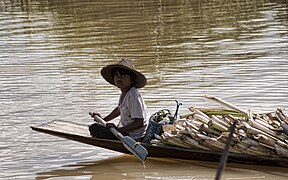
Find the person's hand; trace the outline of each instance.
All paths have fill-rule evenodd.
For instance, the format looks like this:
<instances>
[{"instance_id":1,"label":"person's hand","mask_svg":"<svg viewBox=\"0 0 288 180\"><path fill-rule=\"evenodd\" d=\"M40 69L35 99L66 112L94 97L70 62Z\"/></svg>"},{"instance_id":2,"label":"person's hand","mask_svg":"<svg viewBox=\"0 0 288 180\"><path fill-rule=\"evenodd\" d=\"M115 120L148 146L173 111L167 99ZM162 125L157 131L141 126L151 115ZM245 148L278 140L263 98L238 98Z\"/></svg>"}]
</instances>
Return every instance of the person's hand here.
<instances>
[{"instance_id":1,"label":"person's hand","mask_svg":"<svg viewBox=\"0 0 288 180\"><path fill-rule=\"evenodd\" d=\"M93 118L96 116L100 116L98 117L102 118L99 112L89 112L89 115Z\"/></svg>"},{"instance_id":2,"label":"person's hand","mask_svg":"<svg viewBox=\"0 0 288 180\"><path fill-rule=\"evenodd\" d=\"M117 129L116 125L113 123L106 123L106 126L108 129L111 128Z\"/></svg>"}]
</instances>

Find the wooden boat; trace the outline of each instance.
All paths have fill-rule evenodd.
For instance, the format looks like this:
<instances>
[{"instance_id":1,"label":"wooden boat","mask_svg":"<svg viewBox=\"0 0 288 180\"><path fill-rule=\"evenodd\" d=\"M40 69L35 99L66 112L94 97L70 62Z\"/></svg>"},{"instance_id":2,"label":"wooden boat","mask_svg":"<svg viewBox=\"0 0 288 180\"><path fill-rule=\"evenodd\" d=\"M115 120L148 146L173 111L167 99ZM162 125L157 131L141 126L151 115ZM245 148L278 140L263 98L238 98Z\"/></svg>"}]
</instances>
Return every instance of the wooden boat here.
<instances>
[{"instance_id":1,"label":"wooden boat","mask_svg":"<svg viewBox=\"0 0 288 180\"><path fill-rule=\"evenodd\" d=\"M36 126L30 126L33 130L64 138L75 141L111 150L123 153L130 154L130 153L123 145L120 141L116 140L102 139L91 137L89 133L88 126L86 125L77 124L72 122L60 121L53 121L48 123ZM148 157L170 158L185 159L216 162L220 160L221 153L217 153L209 151L204 150L188 149L165 145L166 146L155 146L145 143L141 143L148 151ZM228 159L228 163L235 163L250 164L270 166L277 166L288 167L288 158L280 158L261 156L245 155L230 153Z\"/></svg>"}]
</instances>

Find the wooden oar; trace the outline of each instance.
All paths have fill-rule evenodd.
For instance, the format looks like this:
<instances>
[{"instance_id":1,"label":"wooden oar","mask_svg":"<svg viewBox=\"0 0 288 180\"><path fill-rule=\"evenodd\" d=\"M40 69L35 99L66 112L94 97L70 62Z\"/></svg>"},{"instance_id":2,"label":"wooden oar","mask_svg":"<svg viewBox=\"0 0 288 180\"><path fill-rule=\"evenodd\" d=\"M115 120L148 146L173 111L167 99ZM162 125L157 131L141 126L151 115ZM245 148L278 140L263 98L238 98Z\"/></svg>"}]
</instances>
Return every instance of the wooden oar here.
<instances>
[{"instance_id":1,"label":"wooden oar","mask_svg":"<svg viewBox=\"0 0 288 180\"><path fill-rule=\"evenodd\" d=\"M233 134L235 130L237 122L238 121L234 121L231 127L229 135L227 139L227 140L224 151L223 152L221 157L219 167L218 165L217 173L215 179L216 180L220 180L222 173L223 170L226 164L228 158L229 152L229 148L232 140Z\"/></svg>"},{"instance_id":2,"label":"wooden oar","mask_svg":"<svg viewBox=\"0 0 288 180\"><path fill-rule=\"evenodd\" d=\"M123 143L124 147L137 157L137 158L143 162L147 159L148 153L148 152L140 143L135 141L135 140L128 136L124 136L114 128L112 127L108 129ZM106 122L101 118L95 114L94 119L95 120L100 123L104 126L106 126Z\"/></svg>"}]
</instances>

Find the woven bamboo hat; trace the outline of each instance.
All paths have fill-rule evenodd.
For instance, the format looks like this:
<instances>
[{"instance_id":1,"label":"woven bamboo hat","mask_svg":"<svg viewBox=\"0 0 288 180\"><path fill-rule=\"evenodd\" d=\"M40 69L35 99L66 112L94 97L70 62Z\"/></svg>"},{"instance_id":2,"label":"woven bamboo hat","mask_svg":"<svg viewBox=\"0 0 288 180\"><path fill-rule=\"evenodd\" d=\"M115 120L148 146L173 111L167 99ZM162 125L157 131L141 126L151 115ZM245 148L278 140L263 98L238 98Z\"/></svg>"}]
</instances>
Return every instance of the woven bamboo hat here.
<instances>
[{"instance_id":1,"label":"woven bamboo hat","mask_svg":"<svg viewBox=\"0 0 288 180\"><path fill-rule=\"evenodd\" d=\"M102 77L108 82L113 85L115 85L114 80L113 74L113 70L116 68L119 68L127 70L133 73L134 73L136 78L133 81L133 86L137 87L135 88L140 88L144 87L147 83L147 80L145 76L140 72L136 70L131 60L129 59L123 58L116 64L108 65L102 68L101 73Z\"/></svg>"}]
</instances>

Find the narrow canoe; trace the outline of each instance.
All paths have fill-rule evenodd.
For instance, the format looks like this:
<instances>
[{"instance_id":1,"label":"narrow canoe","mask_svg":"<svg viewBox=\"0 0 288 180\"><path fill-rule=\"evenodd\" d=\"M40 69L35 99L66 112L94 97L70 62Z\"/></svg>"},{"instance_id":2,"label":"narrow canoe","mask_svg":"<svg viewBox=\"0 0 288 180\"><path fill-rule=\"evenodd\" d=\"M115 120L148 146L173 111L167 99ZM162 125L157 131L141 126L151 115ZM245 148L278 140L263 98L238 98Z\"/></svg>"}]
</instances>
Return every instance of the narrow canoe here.
<instances>
[{"instance_id":1,"label":"narrow canoe","mask_svg":"<svg viewBox=\"0 0 288 180\"><path fill-rule=\"evenodd\" d=\"M79 142L103 148L123 153L130 154L130 152L122 145L121 141L115 140L102 139L91 137L89 133L88 126L86 125L77 124L72 122L60 121L53 121L48 123L40 125L30 127L36 131L60 137ZM141 143L148 151L148 157L170 158L185 159L216 162L220 161L221 153L217 153L210 151L201 150L193 149L187 149L178 147L170 146L155 146L145 143ZM228 163L235 163L250 164L270 166L277 166L288 167L288 158L279 158L262 156L246 155L231 153L229 152Z\"/></svg>"}]
</instances>

